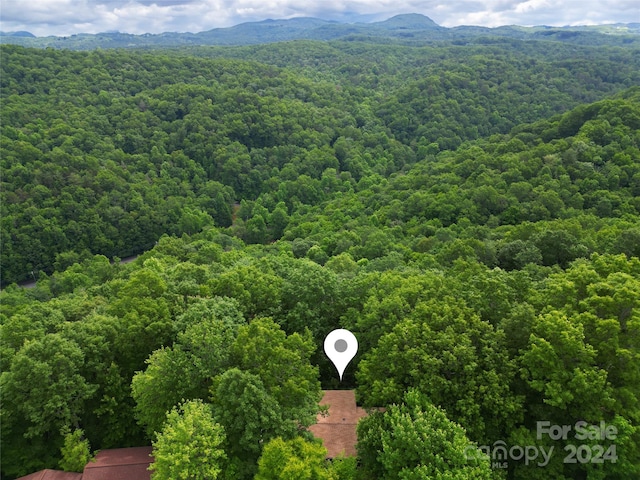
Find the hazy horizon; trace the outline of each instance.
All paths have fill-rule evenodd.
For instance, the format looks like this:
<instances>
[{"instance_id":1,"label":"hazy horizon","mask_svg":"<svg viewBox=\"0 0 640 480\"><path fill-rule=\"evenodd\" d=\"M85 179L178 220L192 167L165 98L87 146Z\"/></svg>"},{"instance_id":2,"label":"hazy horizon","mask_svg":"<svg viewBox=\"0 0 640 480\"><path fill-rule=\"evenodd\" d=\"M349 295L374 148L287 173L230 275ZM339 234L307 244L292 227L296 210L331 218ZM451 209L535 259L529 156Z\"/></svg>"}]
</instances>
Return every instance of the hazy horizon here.
<instances>
[{"instance_id":1,"label":"hazy horizon","mask_svg":"<svg viewBox=\"0 0 640 480\"><path fill-rule=\"evenodd\" d=\"M295 2L291 0L272 0L259 2L255 0L230 1L226 0L33 0L27 10L18 0L3 0L0 15L0 30L6 32L27 31L37 36L65 36L84 33L116 32L135 34L173 32L189 32L194 33L270 19L289 19L299 17L311 17L348 23L382 21L399 14L416 13L427 16L440 25L447 27L466 25L493 27L508 25L531 26L574 26L640 22L640 11L635 0L576 1L572 0L556 4L548 0L490 0L481 3L474 0L457 0L452 2L403 0L349 0L341 2Z\"/></svg>"}]
</instances>

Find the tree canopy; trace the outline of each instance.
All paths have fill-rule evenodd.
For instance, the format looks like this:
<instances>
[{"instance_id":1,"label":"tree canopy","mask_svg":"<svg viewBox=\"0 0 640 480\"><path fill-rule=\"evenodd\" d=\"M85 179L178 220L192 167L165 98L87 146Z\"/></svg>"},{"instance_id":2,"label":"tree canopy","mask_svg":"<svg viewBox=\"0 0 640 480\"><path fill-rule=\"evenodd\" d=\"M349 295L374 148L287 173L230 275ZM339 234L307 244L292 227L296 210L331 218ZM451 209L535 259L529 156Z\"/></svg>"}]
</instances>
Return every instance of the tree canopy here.
<instances>
[{"instance_id":1,"label":"tree canopy","mask_svg":"<svg viewBox=\"0 0 640 480\"><path fill-rule=\"evenodd\" d=\"M49 468L77 469L91 450L154 444L154 478L291 478L343 479L428 478L632 478L640 475L640 75L640 56L635 45L571 45L543 40L487 39L462 46L450 41L429 44L377 43L357 38L328 42L299 41L248 48L197 47L168 50L96 50L85 52L0 46L1 219L0 366L2 480ZM307 431L318 415L322 389L354 388L361 406L386 408L360 422L357 458L325 462L325 450ZM345 327L358 337L359 349L340 382L321 348L326 334ZM495 449L530 446L556 452L543 467ZM539 422L572 429L565 439L538 434ZM23 280L37 280L31 289L16 285ZM592 436L576 437L585 423ZM617 433L598 438L598 428Z\"/></svg>"}]
</instances>

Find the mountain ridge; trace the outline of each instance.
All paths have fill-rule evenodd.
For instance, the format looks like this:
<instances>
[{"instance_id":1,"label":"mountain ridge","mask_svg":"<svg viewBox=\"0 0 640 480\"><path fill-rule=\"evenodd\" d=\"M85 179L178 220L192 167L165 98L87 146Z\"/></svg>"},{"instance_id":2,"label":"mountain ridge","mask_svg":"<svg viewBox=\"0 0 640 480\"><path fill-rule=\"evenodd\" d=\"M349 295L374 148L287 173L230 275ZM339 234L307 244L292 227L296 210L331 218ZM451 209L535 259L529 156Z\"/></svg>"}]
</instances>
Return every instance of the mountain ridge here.
<instances>
[{"instance_id":1,"label":"mountain ridge","mask_svg":"<svg viewBox=\"0 0 640 480\"><path fill-rule=\"evenodd\" d=\"M29 47L47 47L83 50L98 48L149 48L211 45L226 46L254 45L299 40L329 41L334 40L364 40L372 42L390 42L422 44L438 41L468 41L474 38L491 36L521 39L536 39L578 43L588 41L600 44L640 46L640 24L636 23L589 26L576 26L554 27L547 26L525 27L513 25L490 27L468 25L451 27L440 26L428 16L416 13L396 15L385 20L366 23L358 22L350 23L313 17L297 17L286 19L266 19L254 22L245 22L229 27L216 28L195 33L189 32L173 32L136 34L116 32L103 32L95 34L82 33L63 37L55 36L37 37L29 32L0 32L0 43L16 44Z\"/></svg>"}]
</instances>

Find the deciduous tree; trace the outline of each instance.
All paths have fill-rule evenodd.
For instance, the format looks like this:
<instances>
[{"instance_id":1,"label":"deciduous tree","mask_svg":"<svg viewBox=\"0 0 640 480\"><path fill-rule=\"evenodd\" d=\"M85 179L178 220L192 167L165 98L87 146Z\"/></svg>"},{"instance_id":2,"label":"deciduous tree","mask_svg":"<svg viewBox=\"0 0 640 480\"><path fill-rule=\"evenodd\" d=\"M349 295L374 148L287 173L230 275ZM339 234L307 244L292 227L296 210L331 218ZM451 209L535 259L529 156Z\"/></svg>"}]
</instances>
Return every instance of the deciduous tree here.
<instances>
[{"instance_id":1,"label":"deciduous tree","mask_svg":"<svg viewBox=\"0 0 640 480\"><path fill-rule=\"evenodd\" d=\"M153 480L214 480L221 477L226 457L223 447L225 439L224 429L215 422L211 413L210 406L197 399L183 403L179 408L174 408L168 413L165 425L153 443L153 452L154 460L150 467Z\"/></svg>"}]
</instances>

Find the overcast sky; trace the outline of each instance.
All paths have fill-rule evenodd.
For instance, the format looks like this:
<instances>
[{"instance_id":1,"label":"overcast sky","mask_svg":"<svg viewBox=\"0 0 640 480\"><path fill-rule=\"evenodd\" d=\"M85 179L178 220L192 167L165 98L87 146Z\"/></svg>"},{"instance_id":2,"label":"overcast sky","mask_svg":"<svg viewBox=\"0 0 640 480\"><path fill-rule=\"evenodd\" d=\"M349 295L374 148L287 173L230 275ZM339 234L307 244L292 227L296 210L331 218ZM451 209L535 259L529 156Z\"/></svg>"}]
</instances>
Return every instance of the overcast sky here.
<instances>
[{"instance_id":1,"label":"overcast sky","mask_svg":"<svg viewBox=\"0 0 640 480\"><path fill-rule=\"evenodd\" d=\"M389 0L129 0L0 0L0 30L7 31L27 30L38 36L116 31L139 34L170 31L185 32L198 32L250 21L308 16L347 21L379 21L401 13L423 13L442 26L470 25L495 26L516 24L525 26L540 25L574 25L640 22L640 2L636 0Z\"/></svg>"}]
</instances>

